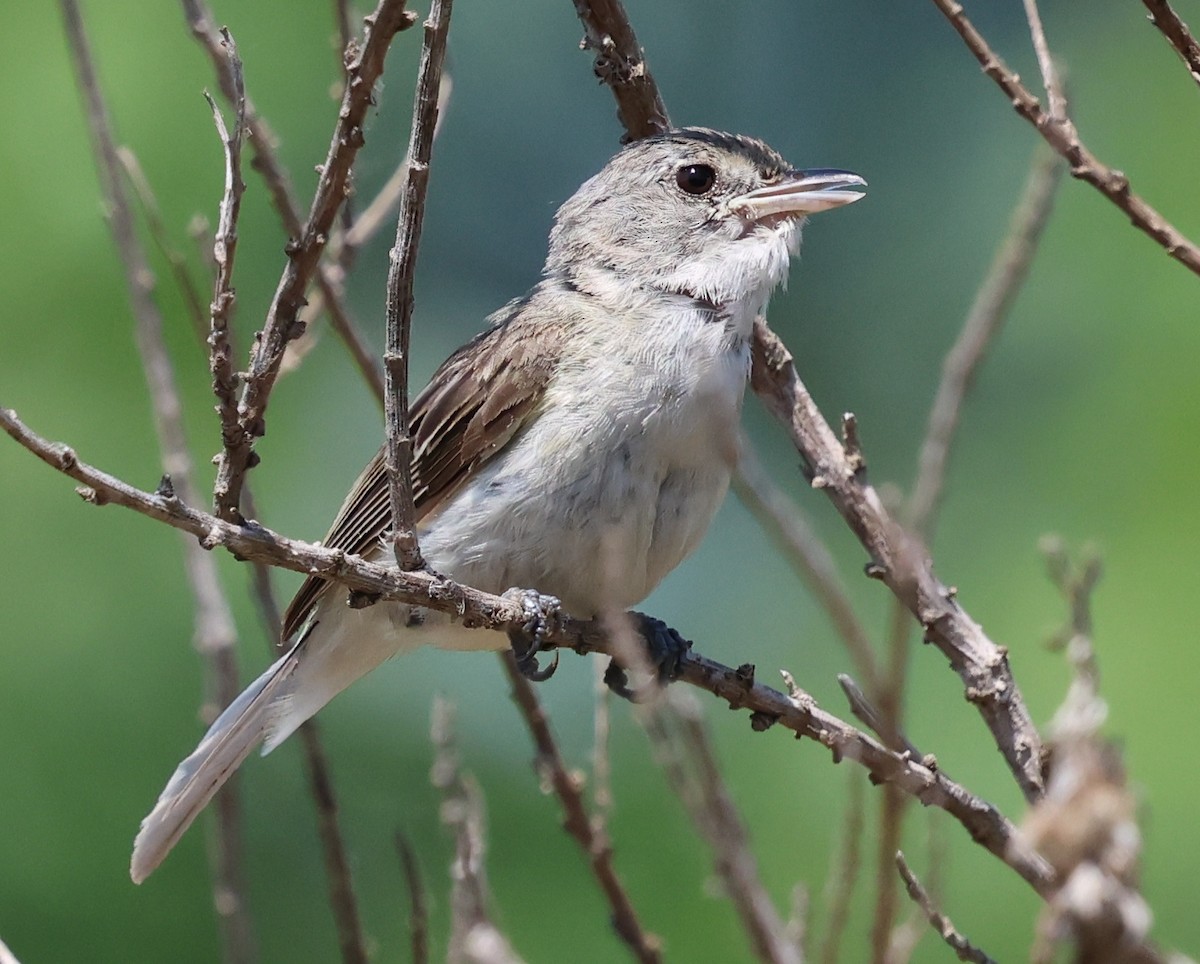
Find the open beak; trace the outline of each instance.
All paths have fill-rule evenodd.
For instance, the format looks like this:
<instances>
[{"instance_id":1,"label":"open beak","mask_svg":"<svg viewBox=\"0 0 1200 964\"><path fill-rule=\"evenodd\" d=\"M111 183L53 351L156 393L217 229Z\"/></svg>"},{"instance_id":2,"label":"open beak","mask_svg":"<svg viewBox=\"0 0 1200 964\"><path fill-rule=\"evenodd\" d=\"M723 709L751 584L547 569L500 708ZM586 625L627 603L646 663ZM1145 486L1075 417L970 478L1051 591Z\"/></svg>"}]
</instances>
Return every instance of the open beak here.
<instances>
[{"instance_id":1,"label":"open beak","mask_svg":"<svg viewBox=\"0 0 1200 964\"><path fill-rule=\"evenodd\" d=\"M813 169L804 171L788 171L777 182L739 196L729 202L729 208L738 215L757 221L771 217L803 216L846 205L864 197L864 192L849 189L867 186L863 177L847 171L832 169Z\"/></svg>"}]
</instances>

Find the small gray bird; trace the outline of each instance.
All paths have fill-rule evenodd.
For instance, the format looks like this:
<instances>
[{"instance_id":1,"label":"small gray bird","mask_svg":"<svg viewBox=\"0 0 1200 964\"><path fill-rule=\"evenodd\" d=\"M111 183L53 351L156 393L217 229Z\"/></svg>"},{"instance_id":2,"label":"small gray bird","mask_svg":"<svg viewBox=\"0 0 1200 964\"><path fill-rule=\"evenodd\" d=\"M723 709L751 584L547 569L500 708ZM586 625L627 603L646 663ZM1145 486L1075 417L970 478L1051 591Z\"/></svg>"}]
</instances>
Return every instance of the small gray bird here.
<instances>
[{"instance_id":1,"label":"small gray bird","mask_svg":"<svg viewBox=\"0 0 1200 964\"><path fill-rule=\"evenodd\" d=\"M804 216L857 201L863 178L842 170L795 170L762 141L703 129L679 129L629 144L560 208L551 235L542 281L491 317L491 327L448 358L412 404L413 480L420 545L429 566L458 582L496 593L518 585L554 595L574 616L589 617L634 606L697 547L725 494L738 454L738 422L749 371L751 326L785 276ZM426 644L452 649L504 648L503 634L466 629L442 614L390 602L351 609L345 589L314 577L305 581L284 617L283 639L295 640L289 651L234 700L175 772L136 837L130 876L139 883L155 869L222 784L260 741L268 753L348 685L396 654ZM380 453L363 471L326 536L324 545L392 565L388 479Z\"/></svg>"}]
</instances>

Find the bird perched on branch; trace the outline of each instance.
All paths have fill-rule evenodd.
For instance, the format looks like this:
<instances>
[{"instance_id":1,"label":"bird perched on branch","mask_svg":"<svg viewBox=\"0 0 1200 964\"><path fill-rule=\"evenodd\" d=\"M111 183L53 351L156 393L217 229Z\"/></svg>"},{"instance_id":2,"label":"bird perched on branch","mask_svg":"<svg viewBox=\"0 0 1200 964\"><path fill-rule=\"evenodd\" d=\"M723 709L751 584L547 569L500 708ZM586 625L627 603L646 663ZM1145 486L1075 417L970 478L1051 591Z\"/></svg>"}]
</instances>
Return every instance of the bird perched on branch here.
<instances>
[{"instance_id":1,"label":"bird perched on branch","mask_svg":"<svg viewBox=\"0 0 1200 964\"><path fill-rule=\"evenodd\" d=\"M491 326L444 362L411 407L412 479L421 551L430 567L458 582L495 593L517 586L533 628L559 605L580 618L624 610L641 600L699 544L725 494L738 454L738 422L749 371L752 324L785 276L805 216L859 200L863 178L843 170L793 170L780 155L759 140L702 129L678 129L629 144L560 207L551 234L542 281L491 317ZM157 867L207 802L257 744L268 753L349 684L397 653L427 644L453 649L493 649L507 645L501 634L468 629L439 613L388 601L355 609L345 588L311 576L285 614L283 636L292 647L229 705L175 772L136 837L130 875L138 883ZM381 453L365 468L333 523L324 545L391 563L389 481ZM527 672L536 672L536 642L520 659Z\"/></svg>"}]
</instances>

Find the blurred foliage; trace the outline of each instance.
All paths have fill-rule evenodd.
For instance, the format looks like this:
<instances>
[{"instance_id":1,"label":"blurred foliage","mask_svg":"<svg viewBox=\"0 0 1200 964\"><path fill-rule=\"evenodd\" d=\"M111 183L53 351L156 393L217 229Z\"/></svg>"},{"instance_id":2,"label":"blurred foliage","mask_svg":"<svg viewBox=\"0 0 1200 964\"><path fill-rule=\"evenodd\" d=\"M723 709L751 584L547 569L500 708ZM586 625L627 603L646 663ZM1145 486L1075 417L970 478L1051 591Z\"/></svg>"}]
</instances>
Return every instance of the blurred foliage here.
<instances>
[{"instance_id":1,"label":"blurred foliage","mask_svg":"<svg viewBox=\"0 0 1200 964\"><path fill-rule=\"evenodd\" d=\"M1065 615L1035 549L1045 531L1100 545L1107 574L1096 599L1096 638L1113 735L1122 742L1146 819L1145 889L1162 943L1198 950L1195 708L1185 686L1200 675L1200 593L1196 592L1200 280L1172 261L1086 185L1067 183L1030 280L968 403L936 550L939 571L1011 657L1036 719L1048 719L1068 683L1064 661L1041 644ZM939 367L1005 226L1035 142L929 3L631 0L628 7L675 120L759 134L800 165L851 167L871 182L867 201L811 223L803 257L771 313L825 412L856 411L875 482L908 485ZM125 871L133 832L175 762L196 740L200 678L176 533L121 510L85 507L67 482L7 441L0 444L0 626L0 934L23 961L212 961L217 953L201 833L192 832L148 885L134 889ZM54 4L24 2L9 10L0 78L3 321L0 325L0 398L39 430L134 484L153 488L159 466L118 263L102 222L95 171ZM450 850L427 779L429 694L437 689L459 705L462 752L487 793L496 917L529 960L624 960L597 891L528 764L532 751L491 658L424 652L378 671L322 714L375 960L406 961L403 876L389 844L397 826L415 841L433 899L433 931L444 941ZM614 151L619 134L609 93L596 87L566 0L500 4L458 0L449 51L454 94L435 157L417 293L415 382L537 276L554 208ZM1135 2L1096 0L1080 18L1065 0L1047 0L1043 17L1068 75L1082 136L1190 237L1200 237L1200 194L1195 189L1200 93ZM200 90L213 81L174 4L111 0L85 9L119 135L141 158L177 243L200 266L185 226L197 211L214 221L222 174L220 149ZM830 709L845 713L833 676L851 667L825 619L732 499L703 547L645 605L724 662L755 661L764 680L785 666ZM645 919L677 961L749 958L732 909L708 887L709 862L624 707L614 708L617 862ZM381 434L380 417L335 340L326 334L302 371L279 384L254 480L264 522L297 537L317 538ZM770 889L781 905L798 879L813 889L816 934L850 772L814 745L751 732L744 716L713 709L715 735ZM244 768L250 894L263 961L330 961L337 953L312 817L294 746ZM336 109L329 94L338 63L329 3L220 4L242 50L249 92L281 136L280 150L302 198L311 190ZM1019 818L1022 805L981 723L938 653L918 646L911 660L910 735L957 778ZM1002 960L1024 956L1038 905L1030 890L939 813L931 815L947 847L945 908L964 933ZM872 626L884 627L883 589L860 578L863 553L820 495L804 487L787 442L750 400L746 420L776 471L825 534ZM240 342L258 326L281 269L284 240L257 177L249 171L237 272ZM360 205L401 160L420 35L399 37L357 174ZM160 258L159 284L199 465L219 446L204 362ZM543 693L570 759L584 766L590 746L591 670L571 656ZM980 27L1029 80L1037 75L1018 4L973 4ZM365 250L351 285L353 310L380 346L386 237ZM246 677L268 657L239 565L219 561L239 615ZM862 956L874 883L859 883L846 960ZM925 869L925 816L914 812L908 849L918 873ZM920 959L949 959L927 936Z\"/></svg>"}]
</instances>

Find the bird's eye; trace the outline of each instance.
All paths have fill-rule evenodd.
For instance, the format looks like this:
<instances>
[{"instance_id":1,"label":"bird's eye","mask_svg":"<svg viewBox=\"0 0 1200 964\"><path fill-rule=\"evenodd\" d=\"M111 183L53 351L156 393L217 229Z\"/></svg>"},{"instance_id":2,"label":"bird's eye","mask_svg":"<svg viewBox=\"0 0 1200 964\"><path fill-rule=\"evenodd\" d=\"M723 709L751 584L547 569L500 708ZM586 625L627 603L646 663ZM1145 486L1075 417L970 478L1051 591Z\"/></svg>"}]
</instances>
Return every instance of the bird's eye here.
<instances>
[{"instance_id":1,"label":"bird's eye","mask_svg":"<svg viewBox=\"0 0 1200 964\"><path fill-rule=\"evenodd\" d=\"M716 172L711 166L703 164L695 164L682 166L676 173L676 179L678 187L687 194L696 195L702 195L711 190L716 181Z\"/></svg>"}]
</instances>

